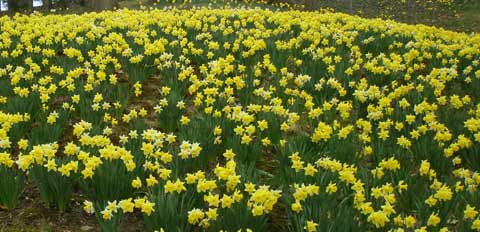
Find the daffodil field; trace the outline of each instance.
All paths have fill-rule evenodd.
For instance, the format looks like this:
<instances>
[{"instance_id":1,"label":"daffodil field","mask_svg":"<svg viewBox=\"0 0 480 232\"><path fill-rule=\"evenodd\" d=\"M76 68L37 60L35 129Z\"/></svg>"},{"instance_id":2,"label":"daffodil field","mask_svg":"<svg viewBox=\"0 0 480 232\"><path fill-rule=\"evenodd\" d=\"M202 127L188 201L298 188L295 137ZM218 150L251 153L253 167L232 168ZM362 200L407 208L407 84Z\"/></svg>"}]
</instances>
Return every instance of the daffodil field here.
<instances>
[{"instance_id":1,"label":"daffodil field","mask_svg":"<svg viewBox=\"0 0 480 232\"><path fill-rule=\"evenodd\" d=\"M480 35L468 35L420 25L414 26L383 20L365 19L344 14L294 11L275 11L256 9L123 10L75 15L21 15L0 17L0 210L21 208L27 185L38 189L38 201L62 213L81 206L84 212L77 217L95 217L102 231L119 231L126 216L138 218L136 225L150 231L480 231L480 94ZM73 197L81 199L81 205L73 204Z\"/></svg>"}]
</instances>

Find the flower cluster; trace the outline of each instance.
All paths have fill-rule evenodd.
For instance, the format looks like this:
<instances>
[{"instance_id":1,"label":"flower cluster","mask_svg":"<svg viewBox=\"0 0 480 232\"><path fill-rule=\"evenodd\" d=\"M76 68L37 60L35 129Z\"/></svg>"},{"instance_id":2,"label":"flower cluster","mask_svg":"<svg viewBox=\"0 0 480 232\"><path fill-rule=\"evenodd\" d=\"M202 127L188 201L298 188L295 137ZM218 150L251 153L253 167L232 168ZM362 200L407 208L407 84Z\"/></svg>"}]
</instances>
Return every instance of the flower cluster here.
<instances>
[{"instance_id":1,"label":"flower cluster","mask_svg":"<svg viewBox=\"0 0 480 232\"><path fill-rule=\"evenodd\" d=\"M125 10L77 15L21 15L0 17L0 206L18 208L25 184L38 186L42 202L63 211L75 206L71 201L81 198L85 212L95 214L103 231L119 231L122 218L142 215L140 219L149 231L266 231L272 228L287 228L293 231L480 231L479 200L480 170L478 153L480 149L480 61L480 37L421 25L413 26L375 19L364 19L343 14L295 11L274 11L257 9Z\"/></svg>"}]
</instances>

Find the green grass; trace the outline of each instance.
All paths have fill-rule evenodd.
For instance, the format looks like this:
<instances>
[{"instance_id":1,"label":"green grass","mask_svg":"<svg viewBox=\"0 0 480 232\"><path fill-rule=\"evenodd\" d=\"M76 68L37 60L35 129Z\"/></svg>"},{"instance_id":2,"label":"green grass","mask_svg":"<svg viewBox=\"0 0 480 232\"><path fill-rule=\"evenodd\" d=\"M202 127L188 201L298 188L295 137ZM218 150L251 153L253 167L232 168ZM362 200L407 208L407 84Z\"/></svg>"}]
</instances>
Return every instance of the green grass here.
<instances>
[{"instance_id":1,"label":"green grass","mask_svg":"<svg viewBox=\"0 0 480 232\"><path fill-rule=\"evenodd\" d=\"M475 0L470 3L465 3L457 1L448 6L437 3L431 3L421 6L416 7L417 11L415 17L409 17L409 11L406 4L393 1L384 1L368 0L356 1L354 0L352 9L354 14L362 17L371 18L391 19L400 22L415 24L422 24L444 28L450 30L461 32L480 32L480 1ZM305 9L311 10L330 9L337 12L350 13L350 6L346 0L305 0L301 1L285 0L273 0L277 2L287 1L296 4L303 4Z\"/></svg>"},{"instance_id":2,"label":"green grass","mask_svg":"<svg viewBox=\"0 0 480 232\"><path fill-rule=\"evenodd\" d=\"M459 9L458 10L458 18L443 21L444 24L446 28L457 31L474 32L480 32L480 3L477 3L476 6L466 6Z\"/></svg>"}]
</instances>

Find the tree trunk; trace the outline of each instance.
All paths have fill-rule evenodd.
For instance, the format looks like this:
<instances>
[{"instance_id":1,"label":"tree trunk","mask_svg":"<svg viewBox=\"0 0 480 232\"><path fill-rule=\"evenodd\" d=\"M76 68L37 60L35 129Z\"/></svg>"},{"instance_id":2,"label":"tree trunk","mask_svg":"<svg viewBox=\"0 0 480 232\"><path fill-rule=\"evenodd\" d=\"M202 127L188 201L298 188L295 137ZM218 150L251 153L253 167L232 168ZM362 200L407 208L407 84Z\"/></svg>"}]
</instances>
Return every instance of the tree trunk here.
<instances>
[{"instance_id":1,"label":"tree trunk","mask_svg":"<svg viewBox=\"0 0 480 232\"><path fill-rule=\"evenodd\" d=\"M408 0L407 5L408 14L409 20L408 18L410 24L416 23L416 0Z\"/></svg>"},{"instance_id":2,"label":"tree trunk","mask_svg":"<svg viewBox=\"0 0 480 232\"><path fill-rule=\"evenodd\" d=\"M305 5L304 3L305 7L305 10L314 10L314 0L305 0Z\"/></svg>"},{"instance_id":3,"label":"tree trunk","mask_svg":"<svg viewBox=\"0 0 480 232\"><path fill-rule=\"evenodd\" d=\"M29 12L33 12L33 0L27 0L26 4L27 6L27 8Z\"/></svg>"},{"instance_id":4,"label":"tree trunk","mask_svg":"<svg viewBox=\"0 0 480 232\"><path fill-rule=\"evenodd\" d=\"M17 1L15 0L8 0L7 2L8 6L8 10L14 12L18 10Z\"/></svg>"},{"instance_id":5,"label":"tree trunk","mask_svg":"<svg viewBox=\"0 0 480 232\"><path fill-rule=\"evenodd\" d=\"M353 0L349 0L349 13L352 14L353 14Z\"/></svg>"},{"instance_id":6,"label":"tree trunk","mask_svg":"<svg viewBox=\"0 0 480 232\"><path fill-rule=\"evenodd\" d=\"M91 8L97 11L108 10L112 10L115 6L116 8L118 4L117 0L90 0L90 4L89 4Z\"/></svg>"},{"instance_id":7,"label":"tree trunk","mask_svg":"<svg viewBox=\"0 0 480 232\"><path fill-rule=\"evenodd\" d=\"M47 11L50 11L52 8L52 0L45 0L41 1L43 2L45 9L47 9Z\"/></svg>"}]
</instances>

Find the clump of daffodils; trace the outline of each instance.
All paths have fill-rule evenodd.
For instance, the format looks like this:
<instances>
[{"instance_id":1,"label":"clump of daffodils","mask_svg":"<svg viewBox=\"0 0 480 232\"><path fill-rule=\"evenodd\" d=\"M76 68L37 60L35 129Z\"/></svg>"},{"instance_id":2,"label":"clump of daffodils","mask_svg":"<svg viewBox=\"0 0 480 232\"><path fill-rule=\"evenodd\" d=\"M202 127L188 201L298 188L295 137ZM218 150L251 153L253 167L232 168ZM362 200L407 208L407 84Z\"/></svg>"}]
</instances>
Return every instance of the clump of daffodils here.
<instances>
[{"instance_id":1,"label":"clump of daffodils","mask_svg":"<svg viewBox=\"0 0 480 232\"><path fill-rule=\"evenodd\" d=\"M421 25L409 25L375 19L367 19L336 13L250 9L200 9L190 10L123 10L80 15L54 16L31 15L0 18L0 49L0 204L13 208L22 197L24 185L37 185L47 205L55 204L60 211L72 206L71 193L85 196L83 207L85 212L96 215L104 230L116 230L124 214L140 213L149 231L193 231L197 230L234 231L265 231L272 215L285 215L284 224L296 231L313 231L342 229L349 231L480 231L479 197L480 173L477 155L480 148L480 104L477 92L480 81L480 37Z\"/></svg>"}]
</instances>

